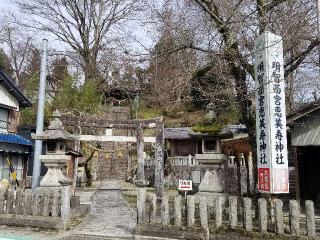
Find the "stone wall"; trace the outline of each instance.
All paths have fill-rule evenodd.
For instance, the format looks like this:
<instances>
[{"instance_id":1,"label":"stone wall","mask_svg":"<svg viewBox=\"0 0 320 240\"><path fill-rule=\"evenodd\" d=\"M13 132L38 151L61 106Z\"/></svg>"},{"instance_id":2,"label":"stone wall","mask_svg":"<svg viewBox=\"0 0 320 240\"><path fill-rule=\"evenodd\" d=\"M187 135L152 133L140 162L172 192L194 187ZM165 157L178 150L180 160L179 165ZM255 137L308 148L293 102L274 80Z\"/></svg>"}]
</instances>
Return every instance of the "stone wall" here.
<instances>
[{"instance_id":1,"label":"stone wall","mask_svg":"<svg viewBox=\"0 0 320 240\"><path fill-rule=\"evenodd\" d=\"M139 226L142 227L146 224L161 224L165 233L167 227L173 226L184 227L186 232L189 228L193 229L200 225L206 236L205 239L209 239L210 231L215 231L221 229L236 231L236 230L266 234L272 234L268 238L275 235L291 237L307 236L312 237L316 236L315 214L313 201L305 201L305 213L300 212L299 203L295 200L290 200L289 206L289 210L284 210L282 201L278 199L271 204L264 198L259 199L255 204L251 198L243 198L240 203L238 197L232 196L226 198L222 196L202 197L195 195L187 195L187 201L180 195L176 195L172 196L166 195L162 198L160 206L154 193L146 193L146 189L139 189L137 200L137 213Z\"/></svg>"}]
</instances>

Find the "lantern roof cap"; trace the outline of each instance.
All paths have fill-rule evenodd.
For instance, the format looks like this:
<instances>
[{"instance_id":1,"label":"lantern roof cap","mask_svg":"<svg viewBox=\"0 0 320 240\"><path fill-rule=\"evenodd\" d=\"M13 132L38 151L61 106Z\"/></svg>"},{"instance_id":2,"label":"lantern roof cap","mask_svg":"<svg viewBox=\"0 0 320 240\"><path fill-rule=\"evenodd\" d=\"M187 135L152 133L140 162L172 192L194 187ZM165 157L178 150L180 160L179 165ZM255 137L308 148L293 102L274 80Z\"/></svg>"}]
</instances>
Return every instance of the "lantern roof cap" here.
<instances>
[{"instance_id":1,"label":"lantern roof cap","mask_svg":"<svg viewBox=\"0 0 320 240\"><path fill-rule=\"evenodd\" d=\"M76 139L76 137L70 133L64 130L64 126L61 120L60 121L61 116L60 112L57 110L55 110L52 115L53 119L50 122L48 129L42 133L40 133L32 134L32 138L38 140L58 140L71 141L75 141Z\"/></svg>"}]
</instances>

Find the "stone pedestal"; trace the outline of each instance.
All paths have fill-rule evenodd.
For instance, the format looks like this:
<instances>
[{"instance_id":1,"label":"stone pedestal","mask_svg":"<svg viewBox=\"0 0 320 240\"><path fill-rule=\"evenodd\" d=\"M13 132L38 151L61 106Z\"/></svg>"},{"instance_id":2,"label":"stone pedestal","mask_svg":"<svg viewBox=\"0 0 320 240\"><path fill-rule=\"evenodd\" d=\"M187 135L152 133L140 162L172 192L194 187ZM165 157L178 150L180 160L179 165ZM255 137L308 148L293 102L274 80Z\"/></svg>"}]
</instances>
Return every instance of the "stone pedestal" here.
<instances>
[{"instance_id":1,"label":"stone pedestal","mask_svg":"<svg viewBox=\"0 0 320 240\"><path fill-rule=\"evenodd\" d=\"M62 173L61 169L65 167L67 163L67 160L71 159L70 158L70 156L64 155L55 155L51 154L53 155L42 155L41 154L40 159L48 169L47 173L46 174L42 179L40 183L40 187L61 187L60 181L61 182L68 182L68 180Z\"/></svg>"},{"instance_id":2,"label":"stone pedestal","mask_svg":"<svg viewBox=\"0 0 320 240\"><path fill-rule=\"evenodd\" d=\"M199 192L221 193L224 191L224 186L223 171L221 168L218 168L214 169L206 170L205 174L199 186Z\"/></svg>"}]
</instances>

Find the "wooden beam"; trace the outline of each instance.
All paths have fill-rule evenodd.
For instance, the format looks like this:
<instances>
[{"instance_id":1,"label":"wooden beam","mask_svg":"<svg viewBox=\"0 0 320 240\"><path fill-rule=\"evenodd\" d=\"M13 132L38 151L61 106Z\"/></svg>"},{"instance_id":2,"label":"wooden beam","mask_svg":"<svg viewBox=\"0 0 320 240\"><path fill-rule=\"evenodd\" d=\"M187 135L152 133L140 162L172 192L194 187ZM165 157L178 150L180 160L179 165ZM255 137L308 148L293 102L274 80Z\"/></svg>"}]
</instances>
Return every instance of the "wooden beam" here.
<instances>
[{"instance_id":1,"label":"wooden beam","mask_svg":"<svg viewBox=\"0 0 320 240\"><path fill-rule=\"evenodd\" d=\"M137 138L134 136L106 136L88 135L80 135L76 137L78 141L90 141L109 142L137 142ZM156 138L154 137L144 137L144 142L149 143L154 143L156 142Z\"/></svg>"}]
</instances>

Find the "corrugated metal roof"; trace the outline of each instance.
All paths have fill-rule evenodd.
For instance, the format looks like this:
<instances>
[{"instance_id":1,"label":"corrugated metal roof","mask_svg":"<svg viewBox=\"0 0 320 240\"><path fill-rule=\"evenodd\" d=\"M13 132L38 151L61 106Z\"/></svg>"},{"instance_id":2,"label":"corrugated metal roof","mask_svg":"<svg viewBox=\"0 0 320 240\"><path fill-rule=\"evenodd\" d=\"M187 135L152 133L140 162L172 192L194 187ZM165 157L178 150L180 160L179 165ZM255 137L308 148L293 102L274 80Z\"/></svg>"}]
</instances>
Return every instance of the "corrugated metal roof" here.
<instances>
[{"instance_id":1,"label":"corrugated metal roof","mask_svg":"<svg viewBox=\"0 0 320 240\"><path fill-rule=\"evenodd\" d=\"M293 113L287 116L287 124L291 124L292 123L298 119L307 115L314 111L315 111L320 108L320 100L317 100L307 105L302 107Z\"/></svg>"},{"instance_id":2,"label":"corrugated metal roof","mask_svg":"<svg viewBox=\"0 0 320 240\"><path fill-rule=\"evenodd\" d=\"M0 142L4 142L9 143L23 145L32 145L31 141L28 140L18 135L14 134L4 133L0 133Z\"/></svg>"}]
</instances>

